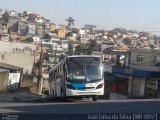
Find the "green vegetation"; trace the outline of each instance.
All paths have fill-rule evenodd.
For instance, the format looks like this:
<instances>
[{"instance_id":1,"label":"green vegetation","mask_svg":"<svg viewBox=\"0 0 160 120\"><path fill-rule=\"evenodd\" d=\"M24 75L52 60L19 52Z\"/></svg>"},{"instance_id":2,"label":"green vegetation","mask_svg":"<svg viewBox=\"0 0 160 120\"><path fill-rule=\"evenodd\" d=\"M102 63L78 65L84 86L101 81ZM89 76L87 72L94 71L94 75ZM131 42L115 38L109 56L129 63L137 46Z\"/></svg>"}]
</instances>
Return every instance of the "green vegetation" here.
<instances>
[{"instance_id":1,"label":"green vegetation","mask_svg":"<svg viewBox=\"0 0 160 120\"><path fill-rule=\"evenodd\" d=\"M71 17L67 18L66 20L68 23L67 27L68 27L69 30L71 26L75 26L74 25L75 20Z\"/></svg>"},{"instance_id":2,"label":"green vegetation","mask_svg":"<svg viewBox=\"0 0 160 120\"><path fill-rule=\"evenodd\" d=\"M98 45L96 40L90 40L90 43L82 44L79 45L75 47L75 52L78 52L82 54L90 54L94 51L100 51L100 47L99 46L101 45Z\"/></svg>"},{"instance_id":3,"label":"green vegetation","mask_svg":"<svg viewBox=\"0 0 160 120\"><path fill-rule=\"evenodd\" d=\"M3 20L8 23L9 19L9 15L6 11L2 16L2 20Z\"/></svg>"}]
</instances>

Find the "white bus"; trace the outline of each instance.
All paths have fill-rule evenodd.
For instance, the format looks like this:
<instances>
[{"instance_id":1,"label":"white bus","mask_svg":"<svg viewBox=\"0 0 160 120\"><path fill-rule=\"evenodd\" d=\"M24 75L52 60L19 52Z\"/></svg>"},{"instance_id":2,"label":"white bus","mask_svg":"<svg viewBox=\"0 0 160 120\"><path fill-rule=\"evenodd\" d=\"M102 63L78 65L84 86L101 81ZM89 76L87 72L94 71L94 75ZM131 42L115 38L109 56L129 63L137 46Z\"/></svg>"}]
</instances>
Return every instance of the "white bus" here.
<instances>
[{"instance_id":1,"label":"white bus","mask_svg":"<svg viewBox=\"0 0 160 120\"><path fill-rule=\"evenodd\" d=\"M99 95L103 95L104 93L104 84L103 65L100 56L80 55L76 56L69 56L67 57L61 62L56 66L55 66L50 70L49 75L49 84L50 88L49 91L49 95L52 97L60 97L64 99L69 97L73 97L77 98L82 97L92 97L93 101L97 101Z\"/></svg>"}]
</instances>

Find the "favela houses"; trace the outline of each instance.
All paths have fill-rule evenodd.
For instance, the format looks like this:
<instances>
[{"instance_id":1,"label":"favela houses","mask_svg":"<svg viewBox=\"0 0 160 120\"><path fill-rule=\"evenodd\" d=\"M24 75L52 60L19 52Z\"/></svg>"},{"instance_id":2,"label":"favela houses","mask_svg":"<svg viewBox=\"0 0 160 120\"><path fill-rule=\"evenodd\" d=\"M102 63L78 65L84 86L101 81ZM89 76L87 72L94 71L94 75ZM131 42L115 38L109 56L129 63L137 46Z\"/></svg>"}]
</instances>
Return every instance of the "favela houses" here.
<instances>
[{"instance_id":1,"label":"favela houses","mask_svg":"<svg viewBox=\"0 0 160 120\"><path fill-rule=\"evenodd\" d=\"M8 84L3 85L9 80L7 79L12 79L10 75L13 68L11 66L15 66L15 69L21 69L22 71L18 77L12 81L14 83L19 80L17 90L24 90L35 93L44 92L48 91L49 70L57 64L67 56L72 55L86 55L84 54L92 55L96 55L100 56L103 60L104 68L105 93L103 97L107 99L112 99L147 98L159 98L159 89L160 85L159 80L159 63L160 61L159 56L160 52L159 45L160 38L150 32L138 32L134 30L128 30L121 28L115 28L111 30L106 30L97 25L86 24L81 28L76 28L74 24L76 20L72 17L66 18L66 24L62 25L57 24L50 21L50 20L39 14L26 11L20 12L13 10L8 10L0 9L0 17L1 15L0 24L0 46L1 52L0 63L2 74L1 81L2 85L1 90L4 91L9 90ZM43 80L40 86L39 79L39 75ZM3 80L5 76L5 82Z\"/></svg>"},{"instance_id":2,"label":"favela houses","mask_svg":"<svg viewBox=\"0 0 160 120\"><path fill-rule=\"evenodd\" d=\"M84 1L76 0L49 0L45 1L25 0L20 1L12 0L11 1L3 0L0 3L0 119L1 120L36 119L40 120L47 118L57 120L92 120L119 119L128 120L141 120L145 119L150 120L159 120L159 116L160 84L160 22L159 13L160 9L158 1L154 0L129 1L125 0L118 1L110 0L88 0Z\"/></svg>"}]
</instances>

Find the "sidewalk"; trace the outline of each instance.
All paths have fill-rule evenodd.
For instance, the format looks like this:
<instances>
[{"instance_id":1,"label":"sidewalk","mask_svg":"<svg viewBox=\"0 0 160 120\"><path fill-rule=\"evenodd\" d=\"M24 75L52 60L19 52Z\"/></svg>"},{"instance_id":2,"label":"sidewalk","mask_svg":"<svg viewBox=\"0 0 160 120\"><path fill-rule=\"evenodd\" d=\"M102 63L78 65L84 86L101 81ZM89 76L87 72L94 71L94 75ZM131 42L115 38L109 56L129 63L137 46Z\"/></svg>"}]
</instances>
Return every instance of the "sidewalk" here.
<instances>
[{"instance_id":1,"label":"sidewalk","mask_svg":"<svg viewBox=\"0 0 160 120\"><path fill-rule=\"evenodd\" d=\"M32 93L26 92L17 92L11 93L12 92L8 93L0 93L0 102L28 102L39 101L43 101L48 99L49 98L45 95L40 95Z\"/></svg>"}]
</instances>

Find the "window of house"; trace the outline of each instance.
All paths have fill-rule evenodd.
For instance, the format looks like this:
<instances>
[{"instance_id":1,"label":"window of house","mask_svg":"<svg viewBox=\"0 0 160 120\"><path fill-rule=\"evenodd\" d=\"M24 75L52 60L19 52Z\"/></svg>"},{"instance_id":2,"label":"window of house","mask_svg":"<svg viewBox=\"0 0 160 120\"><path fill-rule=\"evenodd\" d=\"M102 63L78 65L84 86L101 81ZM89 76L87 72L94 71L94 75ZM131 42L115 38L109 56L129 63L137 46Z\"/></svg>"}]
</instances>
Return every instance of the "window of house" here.
<instances>
[{"instance_id":1,"label":"window of house","mask_svg":"<svg viewBox=\"0 0 160 120\"><path fill-rule=\"evenodd\" d=\"M137 55L137 62L143 62L144 56L142 55Z\"/></svg>"}]
</instances>

